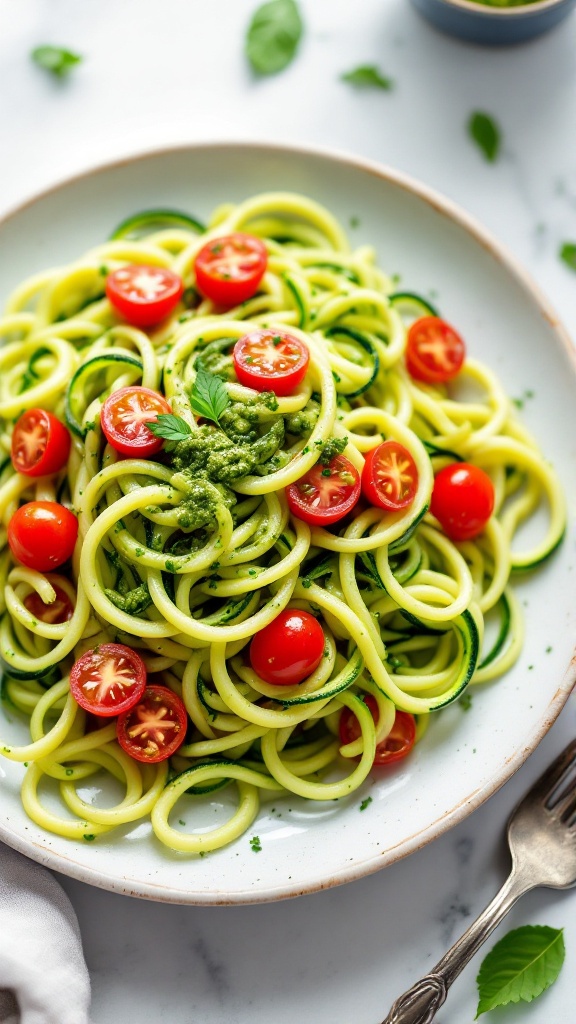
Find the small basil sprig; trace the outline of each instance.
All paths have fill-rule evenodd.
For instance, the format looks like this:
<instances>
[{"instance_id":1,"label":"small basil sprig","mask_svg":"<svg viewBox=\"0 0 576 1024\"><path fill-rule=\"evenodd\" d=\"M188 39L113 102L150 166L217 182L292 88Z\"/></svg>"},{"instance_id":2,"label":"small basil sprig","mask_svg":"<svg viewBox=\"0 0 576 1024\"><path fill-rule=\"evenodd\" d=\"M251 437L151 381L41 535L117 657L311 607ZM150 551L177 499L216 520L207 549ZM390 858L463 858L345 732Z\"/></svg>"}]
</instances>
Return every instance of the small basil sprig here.
<instances>
[{"instance_id":1,"label":"small basil sprig","mask_svg":"<svg viewBox=\"0 0 576 1024\"><path fill-rule=\"evenodd\" d=\"M230 403L230 398L222 378L200 368L197 373L191 393L191 405L194 412L198 415L219 425L219 418ZM192 430L183 418L171 413L159 415L156 420L145 422L148 429L156 436L166 441L165 450L171 451L177 443L191 436Z\"/></svg>"},{"instance_id":2,"label":"small basil sprig","mask_svg":"<svg viewBox=\"0 0 576 1024\"><path fill-rule=\"evenodd\" d=\"M34 62L43 69L48 71L56 77L63 78L67 76L69 72L73 67L81 62L83 58L78 54L66 49L49 45L45 45L35 48L31 53L31 57Z\"/></svg>"},{"instance_id":3,"label":"small basil sprig","mask_svg":"<svg viewBox=\"0 0 576 1024\"><path fill-rule=\"evenodd\" d=\"M248 28L246 39L246 54L254 71L262 75L274 74L284 69L294 58L303 33L303 26L298 6L295 0L270 0L255 10Z\"/></svg>"},{"instance_id":4,"label":"small basil sprig","mask_svg":"<svg viewBox=\"0 0 576 1024\"><path fill-rule=\"evenodd\" d=\"M191 429L184 419L176 415L171 413L167 414L160 414L156 420L147 422L145 424L154 435L166 441L165 448L166 451L171 451L177 443L186 439L191 433Z\"/></svg>"},{"instance_id":5,"label":"small basil sprig","mask_svg":"<svg viewBox=\"0 0 576 1024\"><path fill-rule=\"evenodd\" d=\"M556 981L565 958L563 931L544 926L525 926L510 931L489 952L482 963L477 979L479 998L476 1018L498 1006L521 1001L530 1002L540 995Z\"/></svg>"},{"instance_id":6,"label":"small basil sprig","mask_svg":"<svg viewBox=\"0 0 576 1024\"><path fill-rule=\"evenodd\" d=\"M220 417L230 403L230 397L222 378L199 367L191 393L191 403L193 411L199 416L219 424Z\"/></svg>"}]
</instances>

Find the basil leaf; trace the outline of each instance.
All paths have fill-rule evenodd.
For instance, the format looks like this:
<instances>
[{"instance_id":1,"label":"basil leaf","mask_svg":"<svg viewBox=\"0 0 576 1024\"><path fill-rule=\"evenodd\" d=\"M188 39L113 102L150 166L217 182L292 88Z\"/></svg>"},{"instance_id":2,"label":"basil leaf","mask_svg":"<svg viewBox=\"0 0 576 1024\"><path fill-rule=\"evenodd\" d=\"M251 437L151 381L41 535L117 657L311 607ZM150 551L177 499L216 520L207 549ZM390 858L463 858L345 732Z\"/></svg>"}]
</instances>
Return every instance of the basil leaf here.
<instances>
[{"instance_id":1,"label":"basil leaf","mask_svg":"<svg viewBox=\"0 0 576 1024\"><path fill-rule=\"evenodd\" d=\"M560 257L567 266L572 270L576 271L576 243L564 243L561 248L559 254Z\"/></svg>"},{"instance_id":2,"label":"basil leaf","mask_svg":"<svg viewBox=\"0 0 576 1024\"><path fill-rule=\"evenodd\" d=\"M393 80L383 75L377 67L373 65L363 65L341 75L342 80L348 82L357 87L375 87L386 90L391 90L394 85Z\"/></svg>"},{"instance_id":3,"label":"basil leaf","mask_svg":"<svg viewBox=\"0 0 576 1024\"><path fill-rule=\"evenodd\" d=\"M494 162L499 154L501 138L499 127L495 121L490 115L480 112L475 112L470 117L468 124L468 131L470 136L482 151L489 162Z\"/></svg>"},{"instance_id":4,"label":"basil leaf","mask_svg":"<svg viewBox=\"0 0 576 1024\"><path fill-rule=\"evenodd\" d=\"M65 77L74 66L82 61L83 58L79 55L63 48L47 45L36 47L31 53L31 58L37 65L59 78Z\"/></svg>"},{"instance_id":5,"label":"basil leaf","mask_svg":"<svg viewBox=\"0 0 576 1024\"><path fill-rule=\"evenodd\" d=\"M218 424L220 417L231 401L222 378L199 368L192 390L191 397L192 408L195 413Z\"/></svg>"},{"instance_id":6,"label":"basil leaf","mask_svg":"<svg viewBox=\"0 0 576 1024\"><path fill-rule=\"evenodd\" d=\"M270 0L255 10L249 26L246 39L246 54L252 67L258 74L267 75L276 73L284 69L294 59L303 31L303 26L297 3L293 0Z\"/></svg>"},{"instance_id":7,"label":"basil leaf","mask_svg":"<svg viewBox=\"0 0 576 1024\"><path fill-rule=\"evenodd\" d=\"M493 947L482 963L477 979L479 998L476 1019L482 1014L498 1006L521 1001L530 1002L552 985L557 978L565 958L563 931L544 926L525 926L511 931Z\"/></svg>"},{"instance_id":8,"label":"basil leaf","mask_svg":"<svg viewBox=\"0 0 576 1024\"><path fill-rule=\"evenodd\" d=\"M178 442L186 439L192 433L191 429L184 419L176 415L171 413L167 414L159 414L156 420L144 423L152 433L157 437L164 439L167 443L165 447L167 451L171 451Z\"/></svg>"}]
</instances>

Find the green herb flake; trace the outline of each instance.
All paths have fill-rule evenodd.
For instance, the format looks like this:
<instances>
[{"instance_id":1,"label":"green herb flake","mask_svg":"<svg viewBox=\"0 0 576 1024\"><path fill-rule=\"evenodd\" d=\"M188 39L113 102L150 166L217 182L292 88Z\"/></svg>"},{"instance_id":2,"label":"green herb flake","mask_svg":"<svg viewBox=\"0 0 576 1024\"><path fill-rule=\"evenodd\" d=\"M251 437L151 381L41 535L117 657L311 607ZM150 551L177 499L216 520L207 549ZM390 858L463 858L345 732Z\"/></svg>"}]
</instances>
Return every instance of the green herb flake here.
<instances>
[{"instance_id":1,"label":"green herb flake","mask_svg":"<svg viewBox=\"0 0 576 1024\"><path fill-rule=\"evenodd\" d=\"M360 220L358 216L354 215L352 215L349 219L349 225L351 229L357 229L360 225Z\"/></svg>"},{"instance_id":2,"label":"green herb flake","mask_svg":"<svg viewBox=\"0 0 576 1024\"><path fill-rule=\"evenodd\" d=\"M65 771L66 776L71 776L74 774L74 770L71 768L67 768Z\"/></svg>"},{"instance_id":3,"label":"green herb flake","mask_svg":"<svg viewBox=\"0 0 576 1024\"><path fill-rule=\"evenodd\" d=\"M469 711L472 706L472 694L466 692L460 697L458 702L463 711Z\"/></svg>"},{"instance_id":4,"label":"green herb flake","mask_svg":"<svg viewBox=\"0 0 576 1024\"><path fill-rule=\"evenodd\" d=\"M559 251L559 258L565 263L567 267L573 271L576 271L576 243L563 243Z\"/></svg>"},{"instance_id":5,"label":"green herb flake","mask_svg":"<svg viewBox=\"0 0 576 1024\"><path fill-rule=\"evenodd\" d=\"M222 378L201 368L197 372L191 394L191 403L193 411L199 416L219 424L219 418L230 403L230 398L224 382Z\"/></svg>"},{"instance_id":6,"label":"green herb flake","mask_svg":"<svg viewBox=\"0 0 576 1024\"><path fill-rule=\"evenodd\" d=\"M67 49L49 45L44 45L35 48L31 53L31 59L40 67L60 79L65 78L73 67L81 62L83 57Z\"/></svg>"},{"instance_id":7,"label":"green herb flake","mask_svg":"<svg viewBox=\"0 0 576 1024\"><path fill-rule=\"evenodd\" d=\"M88 842L91 842L95 840L96 836L93 834L83 834L83 839Z\"/></svg>"},{"instance_id":8,"label":"green herb flake","mask_svg":"<svg viewBox=\"0 0 576 1024\"><path fill-rule=\"evenodd\" d=\"M259 836L253 836L250 840L250 845L253 852L261 852L262 848Z\"/></svg>"},{"instance_id":9,"label":"green herb flake","mask_svg":"<svg viewBox=\"0 0 576 1024\"><path fill-rule=\"evenodd\" d=\"M365 810L371 803L372 801L372 797L368 796L362 800L360 804L359 809L361 812Z\"/></svg>"},{"instance_id":10,"label":"green herb flake","mask_svg":"<svg viewBox=\"0 0 576 1024\"><path fill-rule=\"evenodd\" d=\"M545 652L547 653L551 653L553 649L550 645L546 647Z\"/></svg>"},{"instance_id":11,"label":"green herb flake","mask_svg":"<svg viewBox=\"0 0 576 1024\"><path fill-rule=\"evenodd\" d=\"M186 824L185 820L179 819L179 823L181 826L185 826Z\"/></svg>"},{"instance_id":12,"label":"green herb flake","mask_svg":"<svg viewBox=\"0 0 576 1024\"><path fill-rule=\"evenodd\" d=\"M378 68L374 65L361 65L354 69L344 73L340 76L342 80L351 84L356 87L365 88L377 88L389 91L394 88L394 81L390 78L382 74Z\"/></svg>"},{"instance_id":13,"label":"green herb flake","mask_svg":"<svg viewBox=\"0 0 576 1024\"><path fill-rule=\"evenodd\" d=\"M530 1002L552 985L558 977L565 958L563 931L544 926L532 926L528 925L508 932L493 948L483 960L477 979L479 999L476 1017L497 1007L521 1001Z\"/></svg>"},{"instance_id":14,"label":"green herb flake","mask_svg":"<svg viewBox=\"0 0 576 1024\"><path fill-rule=\"evenodd\" d=\"M260 75L268 75L277 73L289 65L295 57L303 32L303 25L298 5L294 0L269 0L254 11L247 32L245 50L248 59L254 71Z\"/></svg>"},{"instance_id":15,"label":"green herb flake","mask_svg":"<svg viewBox=\"0 0 576 1024\"><path fill-rule=\"evenodd\" d=\"M494 162L497 158L499 154L501 138L500 130L496 122L490 115L480 112L474 112L470 117L468 123L468 132L473 141L476 143L483 153L487 161Z\"/></svg>"}]
</instances>

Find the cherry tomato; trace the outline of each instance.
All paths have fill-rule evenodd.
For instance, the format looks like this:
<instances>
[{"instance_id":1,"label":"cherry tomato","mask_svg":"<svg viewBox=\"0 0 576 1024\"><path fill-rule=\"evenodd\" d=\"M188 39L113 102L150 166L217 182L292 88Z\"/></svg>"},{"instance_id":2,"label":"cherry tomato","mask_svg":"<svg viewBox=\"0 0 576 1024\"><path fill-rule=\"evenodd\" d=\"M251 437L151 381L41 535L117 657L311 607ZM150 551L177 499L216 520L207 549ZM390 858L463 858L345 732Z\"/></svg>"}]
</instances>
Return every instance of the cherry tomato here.
<instances>
[{"instance_id":1,"label":"cherry tomato","mask_svg":"<svg viewBox=\"0 0 576 1024\"><path fill-rule=\"evenodd\" d=\"M183 283L179 276L166 268L136 264L124 266L110 274L106 281L106 293L109 300L115 308L129 323L139 327L148 327L156 325L168 316L176 306L183 294Z\"/></svg>"},{"instance_id":2,"label":"cherry tomato","mask_svg":"<svg viewBox=\"0 0 576 1024\"><path fill-rule=\"evenodd\" d=\"M142 762L153 763L165 760L174 754L185 740L188 718L186 709L181 699L167 687L149 684L145 689L139 701L128 711L119 716L117 724L117 737L121 747L134 759Z\"/></svg>"},{"instance_id":3,"label":"cherry tomato","mask_svg":"<svg viewBox=\"0 0 576 1024\"><path fill-rule=\"evenodd\" d=\"M409 451L397 441L387 440L366 453L362 476L362 490L365 497L372 505L392 511L403 509L413 502L418 486L418 472L414 461Z\"/></svg>"},{"instance_id":4,"label":"cherry tomato","mask_svg":"<svg viewBox=\"0 0 576 1024\"><path fill-rule=\"evenodd\" d=\"M78 522L76 516L61 504L49 501L32 501L20 507L12 517L8 526L8 541L14 557L28 567L43 572L52 570L61 565L72 555L78 534Z\"/></svg>"},{"instance_id":5,"label":"cherry tomato","mask_svg":"<svg viewBox=\"0 0 576 1024\"><path fill-rule=\"evenodd\" d=\"M391 731L387 737L377 746L373 763L375 766L391 764L402 759L409 754L414 745L416 732L414 716L410 714L397 709L394 723ZM356 717L350 709L344 708L340 716L339 729L341 743L346 744L356 740L361 734L360 726ZM378 708L376 700L370 694L363 698L376 724L378 720Z\"/></svg>"},{"instance_id":6,"label":"cherry tomato","mask_svg":"<svg viewBox=\"0 0 576 1024\"><path fill-rule=\"evenodd\" d=\"M24 605L35 618L45 623L52 624L60 624L70 620L74 611L74 607L67 593L60 587L54 583L53 584L56 596L54 601L50 604L45 603L35 591L26 596L24 600Z\"/></svg>"},{"instance_id":7,"label":"cherry tomato","mask_svg":"<svg viewBox=\"0 0 576 1024\"><path fill-rule=\"evenodd\" d=\"M461 337L446 321L434 316L427 316L416 321L409 327L406 352L406 362L408 371L414 379L430 383L444 383L454 378L460 371L466 355L465 345Z\"/></svg>"},{"instance_id":8,"label":"cherry tomato","mask_svg":"<svg viewBox=\"0 0 576 1024\"><path fill-rule=\"evenodd\" d=\"M448 465L436 475L432 494L430 510L439 521L444 531L452 540L461 541L472 539L483 531L494 509L494 487L488 475L480 468L474 465L462 462Z\"/></svg>"},{"instance_id":9,"label":"cherry tomato","mask_svg":"<svg viewBox=\"0 0 576 1024\"><path fill-rule=\"evenodd\" d=\"M279 396L285 396L294 391L304 378L309 364L309 351L306 345L297 338L285 332L261 329L253 331L239 339L234 346L233 357L235 372L241 384L259 391L270 390Z\"/></svg>"},{"instance_id":10,"label":"cherry tomato","mask_svg":"<svg viewBox=\"0 0 576 1024\"><path fill-rule=\"evenodd\" d=\"M315 618L307 612L295 609L285 609L270 623L255 635L250 646L250 661L253 669L265 682L276 685L295 685L307 678L319 665L323 657L325 642L323 630Z\"/></svg>"},{"instance_id":11,"label":"cherry tomato","mask_svg":"<svg viewBox=\"0 0 576 1024\"><path fill-rule=\"evenodd\" d=\"M291 512L298 518L312 525L328 526L342 519L356 504L360 495L360 477L352 463L342 455L336 455L327 466L317 463L301 478L286 488L287 501Z\"/></svg>"},{"instance_id":12,"label":"cherry tomato","mask_svg":"<svg viewBox=\"0 0 576 1024\"><path fill-rule=\"evenodd\" d=\"M16 471L28 476L37 477L56 473L67 463L71 444L70 434L65 426L51 413L42 409L32 409L25 412L15 424L11 441L11 456L13 465Z\"/></svg>"},{"instance_id":13,"label":"cherry tomato","mask_svg":"<svg viewBox=\"0 0 576 1024\"><path fill-rule=\"evenodd\" d=\"M70 672L70 690L77 703L86 710L101 717L111 717L127 711L139 701L145 689L147 676L145 664L138 653L125 645L114 643L100 645L84 653L74 664Z\"/></svg>"},{"instance_id":14,"label":"cherry tomato","mask_svg":"<svg viewBox=\"0 0 576 1024\"><path fill-rule=\"evenodd\" d=\"M114 391L105 401L101 411L101 423L103 431L111 446L124 455L136 457L147 457L161 450L163 443L162 439L155 436L145 424L157 419L158 415L170 413L172 409L162 395L152 390L138 386L131 386Z\"/></svg>"},{"instance_id":15,"label":"cherry tomato","mask_svg":"<svg viewBox=\"0 0 576 1024\"><path fill-rule=\"evenodd\" d=\"M266 247L259 238L244 233L235 233L230 235L212 239L197 254L194 266L198 290L205 296L219 305L232 306L251 298L256 292L266 270L268 258Z\"/></svg>"}]
</instances>

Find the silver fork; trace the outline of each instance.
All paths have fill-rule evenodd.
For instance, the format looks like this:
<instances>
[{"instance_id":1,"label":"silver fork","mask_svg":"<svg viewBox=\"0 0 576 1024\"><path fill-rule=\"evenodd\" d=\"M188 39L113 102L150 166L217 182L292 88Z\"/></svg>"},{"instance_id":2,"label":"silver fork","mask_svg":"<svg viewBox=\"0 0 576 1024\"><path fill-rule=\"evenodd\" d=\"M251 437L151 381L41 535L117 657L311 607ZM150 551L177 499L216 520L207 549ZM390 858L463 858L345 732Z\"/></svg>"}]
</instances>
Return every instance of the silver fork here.
<instances>
[{"instance_id":1,"label":"silver fork","mask_svg":"<svg viewBox=\"0 0 576 1024\"><path fill-rule=\"evenodd\" d=\"M507 880L490 904L430 972L397 999L382 1024L430 1024L446 998L450 986L479 948L520 897L531 889L541 886L565 890L576 885L576 740L573 740L537 781L513 812L508 825L508 841L512 857L512 870Z\"/></svg>"}]
</instances>

